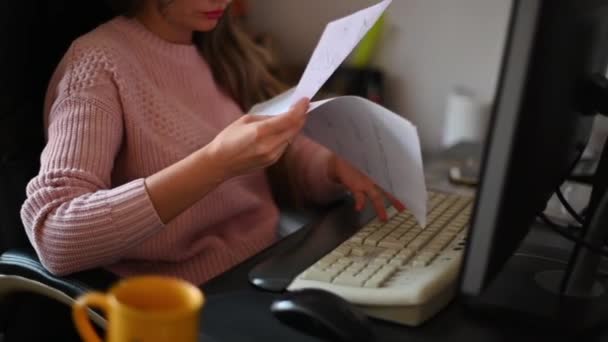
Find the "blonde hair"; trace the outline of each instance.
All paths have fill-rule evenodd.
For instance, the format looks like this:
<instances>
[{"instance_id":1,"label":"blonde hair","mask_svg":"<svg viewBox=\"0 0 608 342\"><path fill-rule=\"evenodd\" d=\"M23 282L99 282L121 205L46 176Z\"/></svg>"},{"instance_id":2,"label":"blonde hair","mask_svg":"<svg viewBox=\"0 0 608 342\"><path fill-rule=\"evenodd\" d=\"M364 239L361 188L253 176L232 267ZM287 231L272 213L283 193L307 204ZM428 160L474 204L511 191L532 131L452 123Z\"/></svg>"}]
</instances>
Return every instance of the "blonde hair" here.
<instances>
[{"instance_id":1,"label":"blonde hair","mask_svg":"<svg viewBox=\"0 0 608 342\"><path fill-rule=\"evenodd\" d=\"M272 57L269 52L256 44L252 40L235 21L232 15L226 15L220 21L215 29L209 32L197 32L194 36L194 41L202 55L211 67L216 82L239 104L243 111L247 111L254 104L268 99L285 90L286 86L276 79L270 72L271 68Z\"/></svg>"}]
</instances>

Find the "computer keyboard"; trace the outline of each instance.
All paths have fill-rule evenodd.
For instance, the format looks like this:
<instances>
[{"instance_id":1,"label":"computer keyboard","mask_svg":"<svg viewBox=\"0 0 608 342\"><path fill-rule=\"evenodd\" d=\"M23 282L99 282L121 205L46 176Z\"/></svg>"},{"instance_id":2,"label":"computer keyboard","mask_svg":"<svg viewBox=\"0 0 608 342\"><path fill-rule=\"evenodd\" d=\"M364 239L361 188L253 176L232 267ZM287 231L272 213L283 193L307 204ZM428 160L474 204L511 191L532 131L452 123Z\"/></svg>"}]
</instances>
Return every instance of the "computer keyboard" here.
<instances>
[{"instance_id":1,"label":"computer keyboard","mask_svg":"<svg viewBox=\"0 0 608 342\"><path fill-rule=\"evenodd\" d=\"M424 229L417 224L412 214L407 210L399 214L394 208L389 208L389 221L383 222L376 218L364 226L355 234L296 277L287 290L294 290L304 288L320 288L334 293L357 305L370 316L403 324L415 326L422 323L444 307L453 297L456 291L456 282L465 242L473 201L472 197L433 192L429 192L428 223Z\"/></svg>"}]
</instances>

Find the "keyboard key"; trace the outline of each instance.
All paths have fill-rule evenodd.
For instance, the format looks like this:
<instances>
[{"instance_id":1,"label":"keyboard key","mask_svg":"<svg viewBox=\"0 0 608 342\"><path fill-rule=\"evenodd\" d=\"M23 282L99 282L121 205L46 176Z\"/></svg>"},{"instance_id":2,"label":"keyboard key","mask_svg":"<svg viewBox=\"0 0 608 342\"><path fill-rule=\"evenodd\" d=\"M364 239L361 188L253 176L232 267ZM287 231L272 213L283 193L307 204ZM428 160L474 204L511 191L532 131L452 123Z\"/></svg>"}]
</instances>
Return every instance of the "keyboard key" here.
<instances>
[{"instance_id":1,"label":"keyboard key","mask_svg":"<svg viewBox=\"0 0 608 342\"><path fill-rule=\"evenodd\" d=\"M358 263L360 264L357 264L353 263L343 271L343 274L353 275L359 272L366 267L365 266L365 265Z\"/></svg>"},{"instance_id":2,"label":"keyboard key","mask_svg":"<svg viewBox=\"0 0 608 342\"><path fill-rule=\"evenodd\" d=\"M333 279L333 283L340 285L353 286L358 287L362 287L366 280L366 279L354 276L345 275L341 275Z\"/></svg>"},{"instance_id":3,"label":"keyboard key","mask_svg":"<svg viewBox=\"0 0 608 342\"><path fill-rule=\"evenodd\" d=\"M354 244L362 244L364 240L368 235L369 234L363 233L358 233L354 235L348 240Z\"/></svg>"},{"instance_id":4,"label":"keyboard key","mask_svg":"<svg viewBox=\"0 0 608 342\"><path fill-rule=\"evenodd\" d=\"M333 264L326 269L326 271L331 271L336 270L334 271L340 272L348 267L351 263L350 261L346 263L341 263L337 262Z\"/></svg>"},{"instance_id":5,"label":"keyboard key","mask_svg":"<svg viewBox=\"0 0 608 342\"><path fill-rule=\"evenodd\" d=\"M348 245L342 245L338 247L333 251L333 252L341 257L347 257L351 250L351 247Z\"/></svg>"},{"instance_id":6,"label":"keyboard key","mask_svg":"<svg viewBox=\"0 0 608 342\"><path fill-rule=\"evenodd\" d=\"M307 270L303 275L303 279L310 280L315 280L323 282L331 282L333 278L333 275L328 272L321 271L315 270Z\"/></svg>"},{"instance_id":7,"label":"keyboard key","mask_svg":"<svg viewBox=\"0 0 608 342\"><path fill-rule=\"evenodd\" d=\"M365 287L379 287L386 281L395 273L397 269L394 266L390 265L385 265L365 283Z\"/></svg>"},{"instance_id":8,"label":"keyboard key","mask_svg":"<svg viewBox=\"0 0 608 342\"><path fill-rule=\"evenodd\" d=\"M365 282L364 287L369 288L377 288L381 286L382 280L379 278L371 278Z\"/></svg>"},{"instance_id":9,"label":"keyboard key","mask_svg":"<svg viewBox=\"0 0 608 342\"><path fill-rule=\"evenodd\" d=\"M384 257L388 259L389 259L399 252L399 251L400 250L387 248L388 249L383 250L378 256L380 257Z\"/></svg>"},{"instance_id":10,"label":"keyboard key","mask_svg":"<svg viewBox=\"0 0 608 342\"><path fill-rule=\"evenodd\" d=\"M398 267L405 265L409 260L406 258L397 256L390 260L389 260L388 264L393 266Z\"/></svg>"},{"instance_id":11,"label":"keyboard key","mask_svg":"<svg viewBox=\"0 0 608 342\"><path fill-rule=\"evenodd\" d=\"M333 278L334 277L341 273L343 270L343 268L339 267L332 267L328 268L323 271L331 277Z\"/></svg>"},{"instance_id":12,"label":"keyboard key","mask_svg":"<svg viewBox=\"0 0 608 342\"><path fill-rule=\"evenodd\" d=\"M408 244L408 248L410 248L416 250L416 251L422 248L422 245L426 243L425 242L424 239L422 239L416 238Z\"/></svg>"},{"instance_id":13,"label":"keyboard key","mask_svg":"<svg viewBox=\"0 0 608 342\"><path fill-rule=\"evenodd\" d=\"M370 272L374 273L378 271L381 267L382 269L383 264L378 264L368 263L367 266L360 272Z\"/></svg>"},{"instance_id":14,"label":"keyboard key","mask_svg":"<svg viewBox=\"0 0 608 342\"><path fill-rule=\"evenodd\" d=\"M448 241L442 240L434 240L428 245L428 249L429 249L435 252L439 252L439 251L443 250L448 243Z\"/></svg>"},{"instance_id":15,"label":"keyboard key","mask_svg":"<svg viewBox=\"0 0 608 342\"><path fill-rule=\"evenodd\" d=\"M339 259L339 256L335 254L330 253L330 254L317 261L316 265L321 266L319 267L325 268L329 266Z\"/></svg>"},{"instance_id":16,"label":"keyboard key","mask_svg":"<svg viewBox=\"0 0 608 342\"><path fill-rule=\"evenodd\" d=\"M369 246L364 245L362 246L358 246L353 248L351 253L352 253L353 256L362 257L366 256L369 252L370 253L374 251L374 248L370 248Z\"/></svg>"},{"instance_id":17,"label":"keyboard key","mask_svg":"<svg viewBox=\"0 0 608 342\"><path fill-rule=\"evenodd\" d=\"M419 254L413 259L412 264L413 267L424 267L428 266L433 259L434 259L437 254L437 253L430 251L426 251L420 254Z\"/></svg>"},{"instance_id":18,"label":"keyboard key","mask_svg":"<svg viewBox=\"0 0 608 342\"><path fill-rule=\"evenodd\" d=\"M356 276L364 280L364 282L371 278L376 272L376 270L372 271L372 270L365 269L360 272L361 273L356 274Z\"/></svg>"},{"instance_id":19,"label":"keyboard key","mask_svg":"<svg viewBox=\"0 0 608 342\"><path fill-rule=\"evenodd\" d=\"M400 249L406 246L408 244L406 243L398 241L400 240L394 239L385 239L378 243L379 248L380 247L391 248L396 249Z\"/></svg>"},{"instance_id":20,"label":"keyboard key","mask_svg":"<svg viewBox=\"0 0 608 342\"><path fill-rule=\"evenodd\" d=\"M402 266L408 263L410 259L414 256L414 252L410 250L403 250L393 257L388 263L394 266Z\"/></svg>"}]
</instances>

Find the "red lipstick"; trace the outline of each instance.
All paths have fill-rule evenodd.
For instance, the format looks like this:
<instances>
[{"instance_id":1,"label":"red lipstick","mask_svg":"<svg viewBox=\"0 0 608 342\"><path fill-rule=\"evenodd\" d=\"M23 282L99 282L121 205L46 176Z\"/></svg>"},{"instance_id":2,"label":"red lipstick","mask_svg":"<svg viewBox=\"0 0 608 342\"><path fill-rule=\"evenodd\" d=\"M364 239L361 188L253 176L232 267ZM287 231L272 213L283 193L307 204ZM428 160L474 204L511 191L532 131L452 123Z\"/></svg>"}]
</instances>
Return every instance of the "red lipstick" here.
<instances>
[{"instance_id":1,"label":"red lipstick","mask_svg":"<svg viewBox=\"0 0 608 342\"><path fill-rule=\"evenodd\" d=\"M213 11L209 11L203 12L207 19L213 20L217 20L221 18L223 16L224 12L224 10L217 10Z\"/></svg>"}]
</instances>

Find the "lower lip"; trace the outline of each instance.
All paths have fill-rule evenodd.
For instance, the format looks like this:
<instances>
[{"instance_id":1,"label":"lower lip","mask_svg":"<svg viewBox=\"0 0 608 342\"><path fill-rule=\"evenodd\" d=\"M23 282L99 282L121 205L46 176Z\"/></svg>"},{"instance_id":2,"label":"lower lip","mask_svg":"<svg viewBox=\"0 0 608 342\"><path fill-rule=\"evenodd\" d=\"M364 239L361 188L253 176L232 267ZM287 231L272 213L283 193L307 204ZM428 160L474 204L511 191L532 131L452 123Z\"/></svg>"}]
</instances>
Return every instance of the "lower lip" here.
<instances>
[{"instance_id":1,"label":"lower lip","mask_svg":"<svg viewBox=\"0 0 608 342\"><path fill-rule=\"evenodd\" d=\"M217 20L221 18L223 16L224 12L222 11L215 11L211 12L203 12L203 13L207 19L213 20Z\"/></svg>"}]
</instances>

